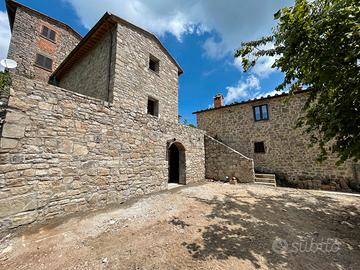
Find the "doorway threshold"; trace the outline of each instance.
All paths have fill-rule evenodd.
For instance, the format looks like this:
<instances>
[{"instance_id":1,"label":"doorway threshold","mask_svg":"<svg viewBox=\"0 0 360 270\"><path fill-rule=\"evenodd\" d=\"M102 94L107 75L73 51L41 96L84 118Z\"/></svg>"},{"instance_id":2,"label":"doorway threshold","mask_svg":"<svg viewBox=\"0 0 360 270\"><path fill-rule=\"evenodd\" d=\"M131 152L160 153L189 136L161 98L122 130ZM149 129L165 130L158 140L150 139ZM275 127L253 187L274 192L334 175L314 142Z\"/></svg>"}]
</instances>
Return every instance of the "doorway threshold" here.
<instances>
[{"instance_id":1,"label":"doorway threshold","mask_svg":"<svg viewBox=\"0 0 360 270\"><path fill-rule=\"evenodd\" d=\"M168 190L180 187L184 186L184 185L176 183L168 183Z\"/></svg>"}]
</instances>

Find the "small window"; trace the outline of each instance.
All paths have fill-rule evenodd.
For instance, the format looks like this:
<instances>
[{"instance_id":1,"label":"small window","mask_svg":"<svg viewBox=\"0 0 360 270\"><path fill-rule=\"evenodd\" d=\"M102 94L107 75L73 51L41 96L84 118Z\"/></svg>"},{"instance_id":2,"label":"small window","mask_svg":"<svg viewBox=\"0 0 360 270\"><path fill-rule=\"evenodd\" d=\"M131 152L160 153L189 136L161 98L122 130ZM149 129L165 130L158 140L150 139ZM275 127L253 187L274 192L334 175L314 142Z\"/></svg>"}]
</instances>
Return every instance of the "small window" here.
<instances>
[{"instance_id":1,"label":"small window","mask_svg":"<svg viewBox=\"0 0 360 270\"><path fill-rule=\"evenodd\" d=\"M258 106L254 106L253 108L255 121L268 120L269 120L268 105L266 104L264 105Z\"/></svg>"},{"instance_id":2,"label":"small window","mask_svg":"<svg viewBox=\"0 0 360 270\"><path fill-rule=\"evenodd\" d=\"M36 56L36 60L35 64L40 67L50 71L52 71L53 60L47 57L40 54L37 54Z\"/></svg>"},{"instance_id":3,"label":"small window","mask_svg":"<svg viewBox=\"0 0 360 270\"><path fill-rule=\"evenodd\" d=\"M159 104L158 100L156 100L152 98L149 97L148 100L147 113L154 116L158 117L159 109Z\"/></svg>"},{"instance_id":4,"label":"small window","mask_svg":"<svg viewBox=\"0 0 360 270\"><path fill-rule=\"evenodd\" d=\"M42 29L41 35L47 39L51 40L51 41L55 42L56 36L56 32L52 30L45 26L43 26Z\"/></svg>"},{"instance_id":5,"label":"small window","mask_svg":"<svg viewBox=\"0 0 360 270\"><path fill-rule=\"evenodd\" d=\"M151 55L150 54L149 63L149 69L157 73L159 73L159 67L160 63L158 59Z\"/></svg>"},{"instance_id":6,"label":"small window","mask_svg":"<svg viewBox=\"0 0 360 270\"><path fill-rule=\"evenodd\" d=\"M254 152L257 153L265 153L265 149L264 142L255 142L254 145Z\"/></svg>"}]
</instances>

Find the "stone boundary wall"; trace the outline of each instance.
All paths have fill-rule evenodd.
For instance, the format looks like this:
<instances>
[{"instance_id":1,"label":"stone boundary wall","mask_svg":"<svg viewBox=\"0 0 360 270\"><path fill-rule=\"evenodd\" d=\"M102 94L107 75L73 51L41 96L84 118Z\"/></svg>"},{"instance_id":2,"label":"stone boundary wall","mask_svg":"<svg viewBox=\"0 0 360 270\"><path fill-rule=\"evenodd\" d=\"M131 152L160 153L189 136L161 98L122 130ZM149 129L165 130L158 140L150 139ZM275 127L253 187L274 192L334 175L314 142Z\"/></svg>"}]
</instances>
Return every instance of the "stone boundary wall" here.
<instances>
[{"instance_id":1,"label":"stone boundary wall","mask_svg":"<svg viewBox=\"0 0 360 270\"><path fill-rule=\"evenodd\" d=\"M118 204L136 196L166 189L168 180L167 142L175 139L185 147L186 163L186 182L191 183L203 180L205 176L204 131L193 128L163 121L150 115L129 111L118 106L114 107L103 101L59 88L45 83L13 75L13 82L1 141L0 158L0 231L26 224L42 221L76 212L100 208L110 204Z\"/></svg>"},{"instance_id":2,"label":"stone boundary wall","mask_svg":"<svg viewBox=\"0 0 360 270\"><path fill-rule=\"evenodd\" d=\"M254 170L254 165L253 160L245 156L221 142L209 136L205 135L205 164L206 178L210 179L221 180L225 180L226 177L233 178L231 177L236 177L239 182L244 183L254 182L255 175Z\"/></svg>"}]
</instances>

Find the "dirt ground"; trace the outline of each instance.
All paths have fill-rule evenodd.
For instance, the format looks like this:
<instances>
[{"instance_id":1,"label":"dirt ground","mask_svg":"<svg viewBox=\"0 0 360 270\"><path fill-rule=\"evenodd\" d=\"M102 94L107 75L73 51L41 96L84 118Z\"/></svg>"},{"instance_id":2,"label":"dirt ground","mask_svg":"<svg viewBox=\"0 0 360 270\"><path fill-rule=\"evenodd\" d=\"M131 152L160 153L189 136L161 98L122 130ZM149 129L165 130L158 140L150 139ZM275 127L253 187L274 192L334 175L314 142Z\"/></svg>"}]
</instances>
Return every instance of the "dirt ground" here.
<instances>
[{"instance_id":1,"label":"dirt ground","mask_svg":"<svg viewBox=\"0 0 360 270\"><path fill-rule=\"evenodd\" d=\"M182 187L145 197L124 205L118 208L69 219L53 224L27 230L16 236L10 235L0 243L0 269L82 269L167 269L242 269L246 270L255 269L360 269L360 198L312 191L245 185L234 185L215 183L207 183L200 185Z\"/></svg>"}]
</instances>

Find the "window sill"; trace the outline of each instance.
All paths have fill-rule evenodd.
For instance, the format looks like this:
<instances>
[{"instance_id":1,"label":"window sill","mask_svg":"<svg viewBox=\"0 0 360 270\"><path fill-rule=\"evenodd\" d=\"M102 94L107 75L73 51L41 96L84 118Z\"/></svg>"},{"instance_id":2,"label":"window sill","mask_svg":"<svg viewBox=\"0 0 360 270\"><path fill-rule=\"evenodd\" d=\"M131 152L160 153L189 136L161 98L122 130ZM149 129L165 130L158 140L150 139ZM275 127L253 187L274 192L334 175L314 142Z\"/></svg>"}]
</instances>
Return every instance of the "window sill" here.
<instances>
[{"instance_id":1,"label":"window sill","mask_svg":"<svg viewBox=\"0 0 360 270\"><path fill-rule=\"evenodd\" d=\"M52 42L50 43L56 44L56 39L55 41L50 39L45 36L41 34L40 33L40 37L46 40Z\"/></svg>"},{"instance_id":2,"label":"window sill","mask_svg":"<svg viewBox=\"0 0 360 270\"><path fill-rule=\"evenodd\" d=\"M36 67L42 69L48 72L53 72L52 69L48 69L39 65L35 64L33 65Z\"/></svg>"},{"instance_id":3,"label":"window sill","mask_svg":"<svg viewBox=\"0 0 360 270\"><path fill-rule=\"evenodd\" d=\"M152 115L152 114L147 113L145 114L153 118L158 119L159 119L159 116Z\"/></svg>"},{"instance_id":4,"label":"window sill","mask_svg":"<svg viewBox=\"0 0 360 270\"><path fill-rule=\"evenodd\" d=\"M160 77L159 72L153 70L149 68L148 69L149 71L154 74Z\"/></svg>"},{"instance_id":5,"label":"window sill","mask_svg":"<svg viewBox=\"0 0 360 270\"><path fill-rule=\"evenodd\" d=\"M263 119L259 120L254 120L254 122L265 122L271 120L269 119Z\"/></svg>"}]
</instances>

